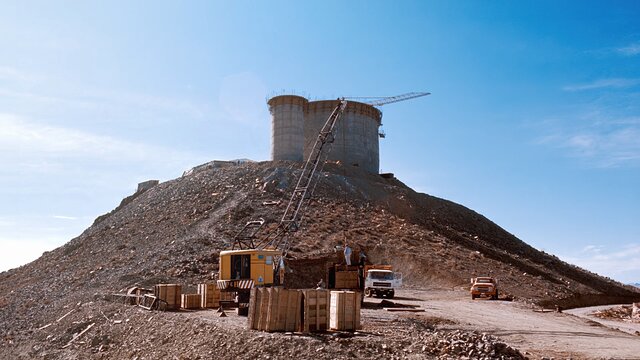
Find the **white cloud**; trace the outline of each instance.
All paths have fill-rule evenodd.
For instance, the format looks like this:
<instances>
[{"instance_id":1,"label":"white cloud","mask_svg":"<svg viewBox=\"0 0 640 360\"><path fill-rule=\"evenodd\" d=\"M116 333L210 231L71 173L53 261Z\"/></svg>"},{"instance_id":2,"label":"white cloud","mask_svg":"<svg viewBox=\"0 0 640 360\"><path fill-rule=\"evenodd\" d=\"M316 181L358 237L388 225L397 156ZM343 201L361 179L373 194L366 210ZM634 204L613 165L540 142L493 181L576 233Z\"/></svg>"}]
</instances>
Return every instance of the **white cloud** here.
<instances>
[{"instance_id":1,"label":"white cloud","mask_svg":"<svg viewBox=\"0 0 640 360\"><path fill-rule=\"evenodd\" d=\"M0 157L7 161L18 158L29 158L34 161L53 160L58 163L65 158L103 160L107 161L130 162L156 161L160 163L165 163L172 160L176 161L191 158L190 155L156 146L117 139L112 137L94 134L74 129L54 126L28 121L17 115L0 113ZM33 165L33 161L22 164L26 166Z\"/></svg>"},{"instance_id":2,"label":"white cloud","mask_svg":"<svg viewBox=\"0 0 640 360\"><path fill-rule=\"evenodd\" d=\"M563 87L563 90L572 92L606 88L623 88L632 87L640 84L640 79L634 78L611 78L607 79L601 79L594 81L590 83L569 85Z\"/></svg>"},{"instance_id":3,"label":"white cloud","mask_svg":"<svg viewBox=\"0 0 640 360\"><path fill-rule=\"evenodd\" d=\"M78 220L78 217L71 216L59 215L54 215L51 217L55 219L68 220Z\"/></svg>"},{"instance_id":4,"label":"white cloud","mask_svg":"<svg viewBox=\"0 0 640 360\"><path fill-rule=\"evenodd\" d=\"M600 100L592 103L582 105L565 114L561 114L538 121L536 125L541 131L541 135L537 137L535 143L561 150L568 156L584 161L591 166L606 168L617 167L635 167L640 166L640 120L638 102L639 98L635 93L607 95Z\"/></svg>"},{"instance_id":5,"label":"white cloud","mask_svg":"<svg viewBox=\"0 0 640 360\"><path fill-rule=\"evenodd\" d=\"M584 253L601 253L604 248L604 246L600 245L588 245L584 247L581 252Z\"/></svg>"},{"instance_id":6,"label":"white cloud","mask_svg":"<svg viewBox=\"0 0 640 360\"><path fill-rule=\"evenodd\" d=\"M538 143L542 144L546 144L567 150L570 156L586 159L592 162L599 167L609 167L636 166L640 165L640 124L629 124L616 127L613 129L606 129L601 126L585 129L564 130L551 135L547 135L539 139Z\"/></svg>"},{"instance_id":7,"label":"white cloud","mask_svg":"<svg viewBox=\"0 0 640 360\"><path fill-rule=\"evenodd\" d=\"M621 47L615 49L617 53L627 56L634 56L640 54L640 42L636 42L631 44L627 46Z\"/></svg>"},{"instance_id":8,"label":"white cloud","mask_svg":"<svg viewBox=\"0 0 640 360\"><path fill-rule=\"evenodd\" d=\"M578 253L561 255L559 257L568 262L597 273L601 275L607 276L626 283L631 282L640 282L640 244L634 243L619 247L613 247L605 245L588 245Z\"/></svg>"}]
</instances>

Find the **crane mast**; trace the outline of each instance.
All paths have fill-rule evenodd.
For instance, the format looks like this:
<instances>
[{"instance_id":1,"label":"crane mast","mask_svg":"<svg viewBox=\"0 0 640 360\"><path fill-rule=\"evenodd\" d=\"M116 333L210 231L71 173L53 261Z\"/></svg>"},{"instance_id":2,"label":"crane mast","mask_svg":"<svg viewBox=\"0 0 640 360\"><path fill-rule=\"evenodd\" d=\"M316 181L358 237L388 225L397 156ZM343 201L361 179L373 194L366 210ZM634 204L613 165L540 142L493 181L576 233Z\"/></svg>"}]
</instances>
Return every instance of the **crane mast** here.
<instances>
[{"instance_id":1,"label":"crane mast","mask_svg":"<svg viewBox=\"0 0 640 360\"><path fill-rule=\"evenodd\" d=\"M217 285L221 291L237 293L236 301L239 305L239 314L241 309L246 312L249 300L249 290L255 286L269 286L280 283L278 279L284 264L284 260L291 246L290 236L300 228L309 199L311 198L318 183L317 172L322 170L335 139L335 131L337 123L345 112L348 104L347 98L339 98L335 107L318 134L313 147L297 179L296 184L283 215L277 225L260 237L261 230L265 224L265 220L261 219L249 221L234 237L231 250L222 250L219 255L220 270ZM391 97L369 97L369 105L378 106L428 95L431 93L423 93L414 92Z\"/></svg>"},{"instance_id":2,"label":"crane mast","mask_svg":"<svg viewBox=\"0 0 640 360\"><path fill-rule=\"evenodd\" d=\"M333 111L323 126L319 133L309 156L306 161L290 199L274 236L268 238L257 246L259 246L264 243L266 247L283 249L285 255L288 248L288 234L297 231L304 215L304 208L307 200L311 198L317 184L317 177L314 176L319 167L323 166L330 151L332 143L334 142L334 130L337 122L343 114L347 106L348 102L341 98L339 103Z\"/></svg>"},{"instance_id":3,"label":"crane mast","mask_svg":"<svg viewBox=\"0 0 640 360\"><path fill-rule=\"evenodd\" d=\"M346 109L348 102L343 99L339 99L339 103L334 109L321 129L316 139L310 154L306 161L292 193L284 213L276 229L270 232L260 241L255 244L254 239L264 224L264 219L248 221L243 228L235 235L232 249L281 249L284 256L289 248L288 235L298 230L304 215L306 201L311 198L317 184L317 178L315 174L319 167L323 166L330 151L334 138L334 130L337 122Z\"/></svg>"}]
</instances>

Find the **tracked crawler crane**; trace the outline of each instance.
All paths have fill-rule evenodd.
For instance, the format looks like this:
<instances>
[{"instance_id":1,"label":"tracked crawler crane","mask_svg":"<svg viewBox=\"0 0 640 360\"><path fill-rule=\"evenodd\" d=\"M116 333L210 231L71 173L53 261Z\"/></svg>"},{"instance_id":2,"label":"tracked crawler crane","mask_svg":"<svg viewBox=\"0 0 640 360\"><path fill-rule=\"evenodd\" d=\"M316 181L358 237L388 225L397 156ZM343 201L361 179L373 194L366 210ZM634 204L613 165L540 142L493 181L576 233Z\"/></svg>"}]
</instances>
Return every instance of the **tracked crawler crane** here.
<instances>
[{"instance_id":1,"label":"tracked crawler crane","mask_svg":"<svg viewBox=\"0 0 640 360\"><path fill-rule=\"evenodd\" d=\"M276 275L282 271L284 266L284 259L290 247L289 235L297 230L303 218L305 207L317 184L316 171L324 164L326 156L334 139L334 131L336 123L347 107L347 101L342 99L327 120L317 137L312 152L305 163L284 213L277 227L260 240L256 242L256 236L264 224L264 220L254 220L247 223L234 238L232 249L220 252L220 274L217 283L218 288L224 291L232 291L237 293L238 312L243 313L243 309L248 305L250 289L255 286L267 286L279 283Z\"/></svg>"},{"instance_id":2,"label":"tracked crawler crane","mask_svg":"<svg viewBox=\"0 0 640 360\"><path fill-rule=\"evenodd\" d=\"M221 251L219 257L219 279L217 283L218 288L226 292L235 292L239 315L247 312L250 289L255 286L270 286L282 283L280 277L284 269L284 260L291 245L290 240L291 235L298 230L303 219L306 208L318 182L316 174L323 166L334 142L336 124L346 110L348 102L345 98L341 98L319 132L312 149L305 162L283 215L276 227L261 238L257 237L266 222L262 219L249 221L235 236L231 250ZM378 106L422 96L429 95L429 93L411 93L403 95L385 98L376 97L371 103Z\"/></svg>"}]
</instances>

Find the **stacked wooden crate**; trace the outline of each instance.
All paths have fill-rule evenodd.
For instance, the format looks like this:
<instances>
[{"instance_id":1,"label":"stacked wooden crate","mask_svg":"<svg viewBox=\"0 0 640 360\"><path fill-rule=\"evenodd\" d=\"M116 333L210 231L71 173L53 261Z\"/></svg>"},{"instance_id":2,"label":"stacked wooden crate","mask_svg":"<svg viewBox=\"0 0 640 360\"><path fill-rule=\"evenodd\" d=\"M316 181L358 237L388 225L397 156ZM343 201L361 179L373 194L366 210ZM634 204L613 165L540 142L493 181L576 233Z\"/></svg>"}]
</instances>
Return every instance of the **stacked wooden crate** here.
<instances>
[{"instance_id":1,"label":"stacked wooden crate","mask_svg":"<svg viewBox=\"0 0 640 360\"><path fill-rule=\"evenodd\" d=\"M177 284L159 284L154 286L154 295L159 299L165 302L167 310L174 310L179 308L181 304L181 295L182 289L181 285Z\"/></svg>"},{"instance_id":2,"label":"stacked wooden crate","mask_svg":"<svg viewBox=\"0 0 640 360\"><path fill-rule=\"evenodd\" d=\"M234 301L234 300L236 293L234 292L226 292L220 291L220 301Z\"/></svg>"},{"instance_id":3,"label":"stacked wooden crate","mask_svg":"<svg viewBox=\"0 0 640 360\"><path fill-rule=\"evenodd\" d=\"M329 316L330 294L330 290L302 290L303 298L302 308L303 318L301 332L315 332L326 331L329 326Z\"/></svg>"},{"instance_id":4,"label":"stacked wooden crate","mask_svg":"<svg viewBox=\"0 0 640 360\"><path fill-rule=\"evenodd\" d=\"M359 276L358 271L335 271L335 289L355 289L359 288Z\"/></svg>"},{"instance_id":5,"label":"stacked wooden crate","mask_svg":"<svg viewBox=\"0 0 640 360\"><path fill-rule=\"evenodd\" d=\"M250 329L262 330L271 332L278 331L297 331L300 326L301 318L300 310L302 293L296 290L291 290L280 288L253 288L251 294L249 308L248 324Z\"/></svg>"},{"instance_id":6,"label":"stacked wooden crate","mask_svg":"<svg viewBox=\"0 0 640 360\"><path fill-rule=\"evenodd\" d=\"M220 305L220 291L214 283L209 283L207 284L198 284L198 292L201 296L201 300L200 307L203 308L218 308Z\"/></svg>"},{"instance_id":7,"label":"stacked wooden crate","mask_svg":"<svg viewBox=\"0 0 640 360\"><path fill-rule=\"evenodd\" d=\"M359 292L349 291L331 291L330 306L330 329L334 330L351 331L360 329L360 314L361 296Z\"/></svg>"},{"instance_id":8,"label":"stacked wooden crate","mask_svg":"<svg viewBox=\"0 0 640 360\"><path fill-rule=\"evenodd\" d=\"M248 325L249 329L260 330L264 328L264 325L260 323L262 317L261 315L266 312L266 305L264 305L265 301L268 305L268 299L265 294L266 292L266 288L253 288L251 291L250 298L248 320ZM266 314L264 317L264 321L266 321Z\"/></svg>"},{"instance_id":9,"label":"stacked wooden crate","mask_svg":"<svg viewBox=\"0 0 640 360\"><path fill-rule=\"evenodd\" d=\"M202 298L200 294L182 294L181 297L181 307L185 309L199 309L201 306L201 298Z\"/></svg>"}]
</instances>

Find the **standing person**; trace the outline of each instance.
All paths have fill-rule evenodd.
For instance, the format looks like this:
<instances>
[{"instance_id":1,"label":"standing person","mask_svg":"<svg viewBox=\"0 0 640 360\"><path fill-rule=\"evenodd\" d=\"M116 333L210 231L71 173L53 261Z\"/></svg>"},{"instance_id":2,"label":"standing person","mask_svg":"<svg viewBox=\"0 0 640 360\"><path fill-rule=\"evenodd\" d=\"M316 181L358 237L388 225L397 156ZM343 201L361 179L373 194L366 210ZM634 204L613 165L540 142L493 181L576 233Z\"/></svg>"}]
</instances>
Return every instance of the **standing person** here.
<instances>
[{"instance_id":1,"label":"standing person","mask_svg":"<svg viewBox=\"0 0 640 360\"><path fill-rule=\"evenodd\" d=\"M361 246L359 253L359 264L360 266L364 266L366 262L366 255L362 247Z\"/></svg>"},{"instance_id":2,"label":"standing person","mask_svg":"<svg viewBox=\"0 0 640 360\"><path fill-rule=\"evenodd\" d=\"M345 242L344 248L344 252L345 262L347 266L350 266L351 264L351 255L352 251L348 244L348 243Z\"/></svg>"}]
</instances>

